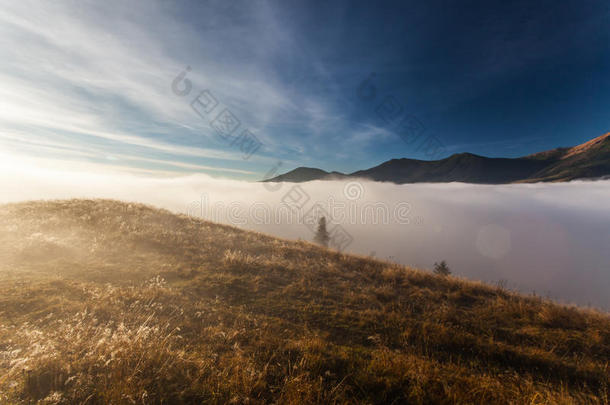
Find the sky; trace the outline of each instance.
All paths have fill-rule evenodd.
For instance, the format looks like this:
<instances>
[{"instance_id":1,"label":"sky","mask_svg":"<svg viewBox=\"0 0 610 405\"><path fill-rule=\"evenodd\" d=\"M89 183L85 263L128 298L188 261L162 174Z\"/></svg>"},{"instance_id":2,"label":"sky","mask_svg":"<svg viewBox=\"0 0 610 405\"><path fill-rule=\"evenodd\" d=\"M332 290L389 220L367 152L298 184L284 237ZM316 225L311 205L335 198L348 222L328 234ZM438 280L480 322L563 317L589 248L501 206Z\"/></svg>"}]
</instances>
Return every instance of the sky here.
<instances>
[{"instance_id":1,"label":"sky","mask_svg":"<svg viewBox=\"0 0 610 405\"><path fill-rule=\"evenodd\" d=\"M395 2L333 1L103 1L4 1L0 1L0 152L55 167L81 168L83 163L99 170L120 170L141 175L170 176L198 173L219 177L254 181L301 166L349 172L371 167L391 158L437 159L465 151L487 156L517 157L552 148L579 144L610 131L610 4L606 1L399 1Z\"/></svg>"}]
</instances>

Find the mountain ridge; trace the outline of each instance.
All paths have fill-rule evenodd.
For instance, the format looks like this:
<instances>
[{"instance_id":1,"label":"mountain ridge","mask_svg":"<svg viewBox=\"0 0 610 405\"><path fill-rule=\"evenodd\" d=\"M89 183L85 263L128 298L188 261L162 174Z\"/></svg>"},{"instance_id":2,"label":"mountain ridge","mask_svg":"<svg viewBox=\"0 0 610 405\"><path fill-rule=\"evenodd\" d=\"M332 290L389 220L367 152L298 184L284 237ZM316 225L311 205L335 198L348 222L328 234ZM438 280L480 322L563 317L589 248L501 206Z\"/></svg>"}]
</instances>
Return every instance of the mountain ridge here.
<instances>
[{"instance_id":1,"label":"mountain ridge","mask_svg":"<svg viewBox=\"0 0 610 405\"><path fill-rule=\"evenodd\" d=\"M610 175L610 132L582 144L571 147L561 147L516 158L494 158L482 156L467 152L455 154L443 159L430 161L406 158L394 158L373 167L346 174L338 172L328 172L319 168L302 167L263 181L270 182L303 182L317 180L332 180L350 178L362 178L375 181L390 182L400 184L426 182L461 182L483 184L497 184L539 182L558 182L589 178L600 178Z\"/></svg>"}]
</instances>

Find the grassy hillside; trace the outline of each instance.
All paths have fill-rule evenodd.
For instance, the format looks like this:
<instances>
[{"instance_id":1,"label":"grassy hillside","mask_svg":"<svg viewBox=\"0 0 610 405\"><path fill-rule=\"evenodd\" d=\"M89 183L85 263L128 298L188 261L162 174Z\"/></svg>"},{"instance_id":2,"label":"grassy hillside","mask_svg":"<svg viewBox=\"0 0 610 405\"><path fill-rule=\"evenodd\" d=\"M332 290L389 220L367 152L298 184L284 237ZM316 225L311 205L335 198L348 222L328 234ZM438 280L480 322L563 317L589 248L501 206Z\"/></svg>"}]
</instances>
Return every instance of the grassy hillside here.
<instances>
[{"instance_id":1,"label":"grassy hillside","mask_svg":"<svg viewBox=\"0 0 610 405\"><path fill-rule=\"evenodd\" d=\"M440 276L380 261L325 250L305 242L291 242L173 214L141 205L107 201L73 201L19 203L0 208L0 403L166 404L173 403L502 403L535 404L608 403L610 344L610 318L606 314L555 305L538 298L517 295L495 287Z\"/></svg>"},{"instance_id":2,"label":"grassy hillside","mask_svg":"<svg viewBox=\"0 0 610 405\"><path fill-rule=\"evenodd\" d=\"M530 182L537 181L567 181L576 179L601 177L610 175L610 132L581 145L570 148L561 148L547 153L557 156L556 163L533 175L529 180ZM535 158L540 158L540 154L532 156Z\"/></svg>"}]
</instances>

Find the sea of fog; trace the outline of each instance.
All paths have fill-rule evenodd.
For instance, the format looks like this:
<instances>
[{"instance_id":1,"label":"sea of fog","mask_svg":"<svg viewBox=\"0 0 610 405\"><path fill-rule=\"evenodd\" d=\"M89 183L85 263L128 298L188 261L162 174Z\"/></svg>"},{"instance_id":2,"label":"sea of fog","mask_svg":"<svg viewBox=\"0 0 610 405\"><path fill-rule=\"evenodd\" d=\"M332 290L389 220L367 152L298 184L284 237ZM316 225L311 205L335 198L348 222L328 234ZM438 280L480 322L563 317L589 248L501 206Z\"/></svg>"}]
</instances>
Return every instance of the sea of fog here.
<instances>
[{"instance_id":1,"label":"sea of fog","mask_svg":"<svg viewBox=\"0 0 610 405\"><path fill-rule=\"evenodd\" d=\"M90 198L108 198L141 202L179 212L291 239L312 240L315 219L322 215L328 217L333 247L429 270L436 261L446 260L455 275L495 284L499 282L511 289L548 297L564 303L575 303L610 310L610 181L588 181L553 184L535 184L491 186L456 183L399 185L364 181L309 182L300 184L251 182L217 179L202 175L157 178L104 170L72 170L19 164L5 161L0 166L0 203L37 199Z\"/></svg>"}]
</instances>

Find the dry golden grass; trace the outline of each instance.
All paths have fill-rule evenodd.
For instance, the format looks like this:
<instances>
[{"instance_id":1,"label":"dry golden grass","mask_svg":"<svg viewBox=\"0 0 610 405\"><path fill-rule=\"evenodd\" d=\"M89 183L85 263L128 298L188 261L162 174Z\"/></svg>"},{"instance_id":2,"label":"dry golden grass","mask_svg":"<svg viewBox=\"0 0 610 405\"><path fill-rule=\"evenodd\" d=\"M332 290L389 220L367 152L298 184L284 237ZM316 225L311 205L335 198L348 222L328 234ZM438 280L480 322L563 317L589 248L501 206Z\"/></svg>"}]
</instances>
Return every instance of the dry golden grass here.
<instances>
[{"instance_id":1,"label":"dry golden grass","mask_svg":"<svg viewBox=\"0 0 610 405\"><path fill-rule=\"evenodd\" d=\"M72 200L15 204L0 208L0 403L85 404L253 403L427 403L608 404L610 344L610 320L607 314L569 307L450 277L446 278L384 262L329 251L305 242L291 242L177 215L141 205L109 201Z\"/></svg>"}]
</instances>

